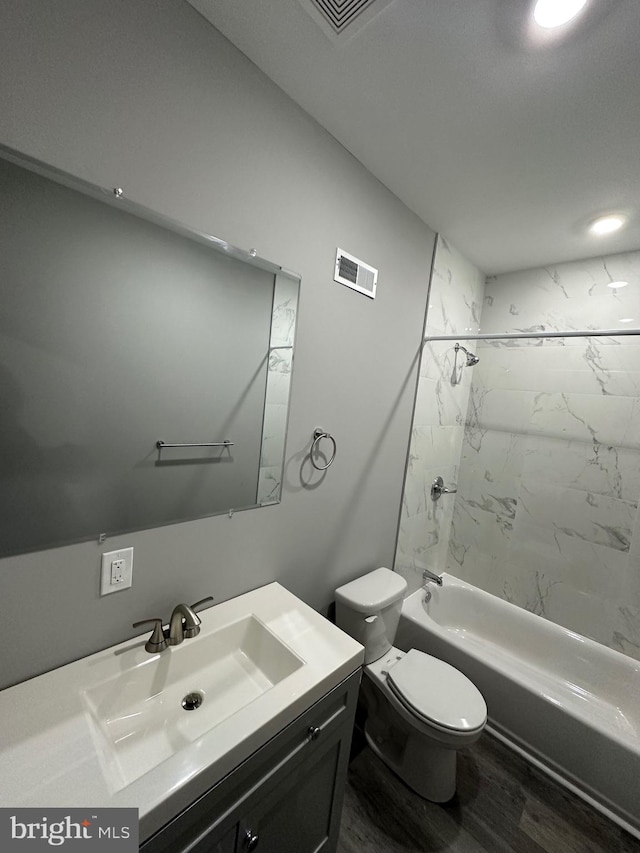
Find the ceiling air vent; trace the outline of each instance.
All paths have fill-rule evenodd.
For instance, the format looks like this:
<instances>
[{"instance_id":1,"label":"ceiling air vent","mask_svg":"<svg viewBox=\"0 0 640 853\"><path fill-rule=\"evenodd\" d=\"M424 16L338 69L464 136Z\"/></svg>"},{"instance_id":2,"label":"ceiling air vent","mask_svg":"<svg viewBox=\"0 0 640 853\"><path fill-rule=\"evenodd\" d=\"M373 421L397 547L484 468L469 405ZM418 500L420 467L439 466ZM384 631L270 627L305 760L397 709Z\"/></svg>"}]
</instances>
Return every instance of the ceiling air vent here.
<instances>
[{"instance_id":1,"label":"ceiling air vent","mask_svg":"<svg viewBox=\"0 0 640 853\"><path fill-rule=\"evenodd\" d=\"M373 299L376 293L378 270L338 248L336 258L334 280L351 288Z\"/></svg>"},{"instance_id":2,"label":"ceiling air vent","mask_svg":"<svg viewBox=\"0 0 640 853\"><path fill-rule=\"evenodd\" d=\"M341 41L353 35L388 5L393 0L300 0L301 4L332 39Z\"/></svg>"}]
</instances>

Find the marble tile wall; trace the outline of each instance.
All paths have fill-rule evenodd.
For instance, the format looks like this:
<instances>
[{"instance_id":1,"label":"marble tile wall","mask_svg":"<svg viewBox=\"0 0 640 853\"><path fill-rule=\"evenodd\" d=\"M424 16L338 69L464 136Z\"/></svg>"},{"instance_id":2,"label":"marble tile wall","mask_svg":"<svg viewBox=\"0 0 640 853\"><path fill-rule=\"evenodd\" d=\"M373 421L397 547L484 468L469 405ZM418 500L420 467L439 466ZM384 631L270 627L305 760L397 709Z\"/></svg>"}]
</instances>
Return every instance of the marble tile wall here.
<instances>
[{"instance_id":1,"label":"marble tile wall","mask_svg":"<svg viewBox=\"0 0 640 853\"><path fill-rule=\"evenodd\" d=\"M456 484L471 384L472 370L461 367L462 361L460 354L455 359L454 342L430 342L423 347L399 530L395 569L407 579L410 592L421 586L422 569L427 568L439 572L445 569L448 547L449 531L454 511L454 496L444 496L435 504L430 498L430 486L437 475L442 476L447 485ZM426 335L449 334L477 331L483 295L484 275L474 267L447 241L439 235L432 270L426 328Z\"/></svg>"},{"instance_id":2,"label":"marble tile wall","mask_svg":"<svg viewBox=\"0 0 640 853\"><path fill-rule=\"evenodd\" d=\"M450 531L446 568L451 573L549 619L640 660L640 336L597 337L478 343L479 364L475 366L458 473L458 488ZM640 328L640 251L500 276L486 280L481 332ZM624 288L608 287L614 281L629 282Z\"/></svg>"}]
</instances>

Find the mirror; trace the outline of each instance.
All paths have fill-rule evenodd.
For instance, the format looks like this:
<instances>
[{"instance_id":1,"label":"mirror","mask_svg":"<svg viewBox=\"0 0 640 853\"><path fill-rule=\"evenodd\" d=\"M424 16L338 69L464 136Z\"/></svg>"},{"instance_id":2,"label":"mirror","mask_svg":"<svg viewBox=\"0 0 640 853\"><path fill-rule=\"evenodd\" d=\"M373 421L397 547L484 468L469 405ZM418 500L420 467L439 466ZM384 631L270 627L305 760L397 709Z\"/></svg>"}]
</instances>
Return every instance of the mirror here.
<instances>
[{"instance_id":1,"label":"mirror","mask_svg":"<svg viewBox=\"0 0 640 853\"><path fill-rule=\"evenodd\" d=\"M280 497L300 277L211 236L199 234L126 200L119 191L102 190L2 147L0 153L0 385L2 400L0 419L0 556L13 554L276 503Z\"/></svg>"}]
</instances>

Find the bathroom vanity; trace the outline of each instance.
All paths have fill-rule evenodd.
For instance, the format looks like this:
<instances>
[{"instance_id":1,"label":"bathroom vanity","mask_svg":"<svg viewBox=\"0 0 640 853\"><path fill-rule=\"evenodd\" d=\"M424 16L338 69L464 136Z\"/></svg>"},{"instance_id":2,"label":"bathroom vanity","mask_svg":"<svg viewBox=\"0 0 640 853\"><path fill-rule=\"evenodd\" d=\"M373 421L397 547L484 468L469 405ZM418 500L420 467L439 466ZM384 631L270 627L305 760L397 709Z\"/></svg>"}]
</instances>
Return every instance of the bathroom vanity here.
<instances>
[{"instance_id":1,"label":"bathroom vanity","mask_svg":"<svg viewBox=\"0 0 640 853\"><path fill-rule=\"evenodd\" d=\"M185 810L141 846L142 853L176 853L180 851L207 851L215 853L242 853L253 850L264 853L330 853L336 846L360 674L354 673Z\"/></svg>"},{"instance_id":2,"label":"bathroom vanity","mask_svg":"<svg viewBox=\"0 0 640 853\"><path fill-rule=\"evenodd\" d=\"M145 651L146 634L0 692L0 715L4 723L0 748L0 807L133 807L139 810L139 842L145 853L186 851L308 853L335 850L363 650L357 642L275 582L199 613L202 623L199 635L154 655Z\"/></svg>"}]
</instances>

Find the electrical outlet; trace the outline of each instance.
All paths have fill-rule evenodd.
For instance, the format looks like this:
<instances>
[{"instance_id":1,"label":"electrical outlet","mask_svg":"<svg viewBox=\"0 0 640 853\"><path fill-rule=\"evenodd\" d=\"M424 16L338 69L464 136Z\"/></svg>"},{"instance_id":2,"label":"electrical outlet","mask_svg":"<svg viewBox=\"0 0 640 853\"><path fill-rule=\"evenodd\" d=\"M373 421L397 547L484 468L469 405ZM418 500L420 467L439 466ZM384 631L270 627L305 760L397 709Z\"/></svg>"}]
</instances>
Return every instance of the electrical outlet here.
<instances>
[{"instance_id":1,"label":"electrical outlet","mask_svg":"<svg viewBox=\"0 0 640 853\"><path fill-rule=\"evenodd\" d=\"M125 559L116 559L111 562L111 576L110 581L111 585L120 585L124 581Z\"/></svg>"},{"instance_id":2,"label":"electrical outlet","mask_svg":"<svg viewBox=\"0 0 640 853\"><path fill-rule=\"evenodd\" d=\"M100 595L106 595L124 589L131 587L132 583L133 555L133 548L125 548L117 551L107 552L102 554L101 566L101 586Z\"/></svg>"}]
</instances>

